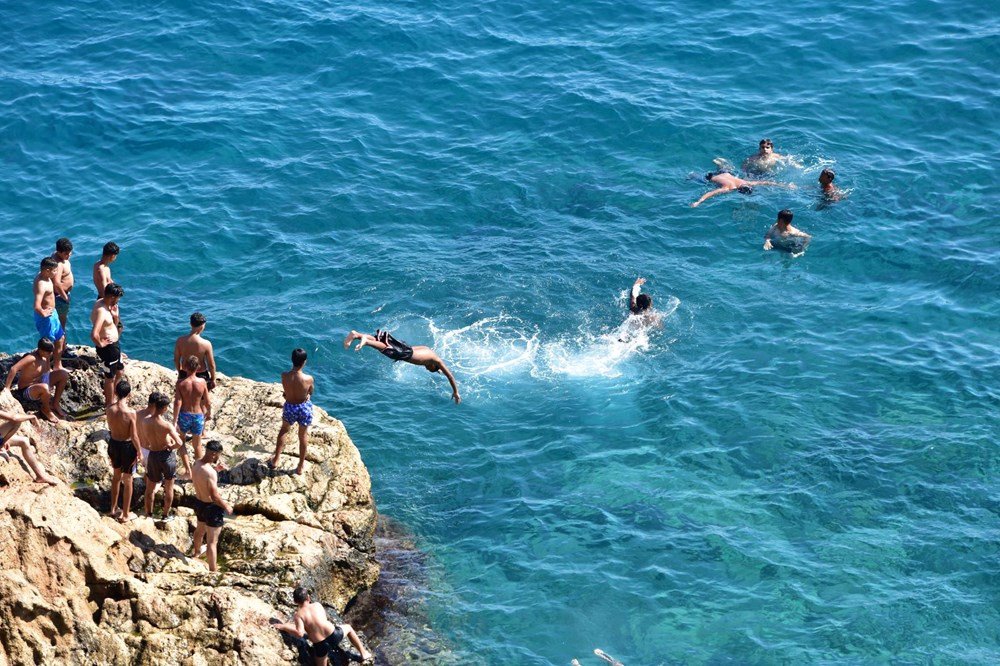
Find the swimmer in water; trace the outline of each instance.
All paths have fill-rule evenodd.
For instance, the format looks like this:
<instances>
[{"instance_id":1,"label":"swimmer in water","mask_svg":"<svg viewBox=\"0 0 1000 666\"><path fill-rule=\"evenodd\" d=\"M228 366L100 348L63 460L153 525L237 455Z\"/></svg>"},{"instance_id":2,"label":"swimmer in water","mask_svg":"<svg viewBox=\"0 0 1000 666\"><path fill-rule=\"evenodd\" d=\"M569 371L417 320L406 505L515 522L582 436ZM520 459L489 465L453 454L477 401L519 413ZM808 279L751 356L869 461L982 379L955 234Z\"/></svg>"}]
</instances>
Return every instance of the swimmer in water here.
<instances>
[{"instance_id":1,"label":"swimmer in water","mask_svg":"<svg viewBox=\"0 0 1000 666\"><path fill-rule=\"evenodd\" d=\"M784 164L789 164L801 167L792 157L780 154L774 152L773 143L770 138L763 138L759 143L759 149L758 153L748 156L744 161L742 165L742 170L748 174L764 174L771 173L775 167Z\"/></svg>"},{"instance_id":2,"label":"swimmer in water","mask_svg":"<svg viewBox=\"0 0 1000 666\"><path fill-rule=\"evenodd\" d=\"M772 249L777 246L782 249L787 246L789 240L793 238L803 238L800 248L796 251L802 252L811 240L810 235L792 226L793 213L787 209L783 209L777 215L777 221L768 231L764 237L763 249L766 251Z\"/></svg>"},{"instance_id":3,"label":"swimmer in water","mask_svg":"<svg viewBox=\"0 0 1000 666\"><path fill-rule=\"evenodd\" d=\"M823 198L828 201L839 201L843 196L843 191L833 184L836 177L835 173L832 169L826 168L820 174L818 180Z\"/></svg>"},{"instance_id":4,"label":"swimmer in water","mask_svg":"<svg viewBox=\"0 0 1000 666\"><path fill-rule=\"evenodd\" d=\"M644 328L654 328L661 327L663 323L662 315L652 308L652 298L647 294L641 293L641 286L646 283L646 279L642 277L637 277L630 291L629 302L629 308L630 316L619 330L620 337L618 341L624 343L628 342L632 335Z\"/></svg>"},{"instance_id":5,"label":"swimmer in water","mask_svg":"<svg viewBox=\"0 0 1000 666\"><path fill-rule=\"evenodd\" d=\"M452 388L452 398L457 405L462 401L458 391L456 380L444 362L431 348L424 346L410 346L396 339L386 331L378 330L374 336L359 333L353 330L344 338L344 348L348 350L353 340L360 340L354 351L360 351L363 346L370 346L394 361L405 361L409 363L422 366L432 373L439 372L447 378Z\"/></svg>"},{"instance_id":6,"label":"swimmer in water","mask_svg":"<svg viewBox=\"0 0 1000 666\"><path fill-rule=\"evenodd\" d=\"M726 162L720 158L713 161L720 168L716 171L710 172L705 175L705 180L716 185L716 189L708 192L690 206L697 207L707 199L717 195L735 191L748 195L753 192L753 186L777 186L795 190L795 185L765 180L754 180L750 181L739 178L726 168Z\"/></svg>"}]
</instances>

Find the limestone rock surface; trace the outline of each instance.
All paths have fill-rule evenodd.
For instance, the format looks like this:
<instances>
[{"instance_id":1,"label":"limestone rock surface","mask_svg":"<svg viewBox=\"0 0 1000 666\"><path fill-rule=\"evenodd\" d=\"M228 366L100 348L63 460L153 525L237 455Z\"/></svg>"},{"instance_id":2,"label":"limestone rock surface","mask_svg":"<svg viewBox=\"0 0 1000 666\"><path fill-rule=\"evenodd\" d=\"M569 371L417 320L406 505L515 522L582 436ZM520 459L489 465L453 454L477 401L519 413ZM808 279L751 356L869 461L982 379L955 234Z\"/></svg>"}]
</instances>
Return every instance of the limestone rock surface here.
<instances>
[{"instance_id":1,"label":"limestone rock surface","mask_svg":"<svg viewBox=\"0 0 1000 666\"><path fill-rule=\"evenodd\" d=\"M292 432L277 471L267 467L281 419L281 386L221 376L211 395L214 410L203 440L218 439L224 445L226 472L220 473L220 493L235 508L220 534L220 572L209 573L203 560L188 557L195 521L190 505L194 492L190 483L176 483L176 520L166 523L143 517L122 525L108 516L111 473L107 456L107 430L104 418L23 425L18 433L30 437L46 470L64 482L56 486L38 485L15 449L0 458L0 666L28 664L257 665L298 663L298 653L268 624L271 617L285 618L292 612L290 590L298 584L309 585L335 618L358 593L374 585L379 573L373 538L377 518L368 472L342 424L317 407L303 476L293 475L299 448ZM103 400L93 350L81 347L62 408L73 414L93 414ZM173 396L175 373L157 364L128 360L124 374L133 387L131 406L140 409L154 389ZM0 411L22 412L22 406L6 391L0 393ZM136 475L132 510L142 515L143 479ZM0 357L1 380L16 357ZM162 507L162 489L154 506Z\"/></svg>"}]
</instances>

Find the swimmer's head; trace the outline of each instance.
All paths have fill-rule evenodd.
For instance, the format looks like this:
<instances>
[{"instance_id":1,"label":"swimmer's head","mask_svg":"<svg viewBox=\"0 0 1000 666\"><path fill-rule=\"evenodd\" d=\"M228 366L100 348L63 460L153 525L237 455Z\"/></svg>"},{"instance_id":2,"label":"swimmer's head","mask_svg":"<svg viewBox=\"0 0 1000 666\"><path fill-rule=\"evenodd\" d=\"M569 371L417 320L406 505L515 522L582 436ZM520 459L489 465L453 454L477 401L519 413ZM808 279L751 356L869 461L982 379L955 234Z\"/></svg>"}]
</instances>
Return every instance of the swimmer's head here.
<instances>
[{"instance_id":1,"label":"swimmer's head","mask_svg":"<svg viewBox=\"0 0 1000 666\"><path fill-rule=\"evenodd\" d=\"M119 400L126 398L131 392L131 387L128 381L122 378L115 386L115 393Z\"/></svg>"},{"instance_id":2,"label":"swimmer's head","mask_svg":"<svg viewBox=\"0 0 1000 666\"><path fill-rule=\"evenodd\" d=\"M193 329L198 328L205 325L207 320L203 314L199 312L194 312L190 317L190 324Z\"/></svg>"},{"instance_id":3,"label":"swimmer's head","mask_svg":"<svg viewBox=\"0 0 1000 666\"><path fill-rule=\"evenodd\" d=\"M791 224L793 217L793 213L787 209L782 209L777 215L777 221L780 223Z\"/></svg>"},{"instance_id":4,"label":"swimmer's head","mask_svg":"<svg viewBox=\"0 0 1000 666\"><path fill-rule=\"evenodd\" d=\"M105 298L120 298L125 294L123 287L116 283L110 282L105 287L104 294Z\"/></svg>"},{"instance_id":5,"label":"swimmer's head","mask_svg":"<svg viewBox=\"0 0 1000 666\"><path fill-rule=\"evenodd\" d=\"M642 312L648 309L652 306L652 298L648 295L643 293L636 296L636 312Z\"/></svg>"},{"instance_id":6,"label":"swimmer's head","mask_svg":"<svg viewBox=\"0 0 1000 666\"><path fill-rule=\"evenodd\" d=\"M223 444L218 440L210 440L206 446L206 453L204 457L211 463L217 462L223 452Z\"/></svg>"},{"instance_id":7,"label":"swimmer's head","mask_svg":"<svg viewBox=\"0 0 1000 666\"><path fill-rule=\"evenodd\" d=\"M306 588L302 586L294 588L292 597L295 604L300 605L309 600L310 596L310 591Z\"/></svg>"},{"instance_id":8,"label":"swimmer's head","mask_svg":"<svg viewBox=\"0 0 1000 666\"><path fill-rule=\"evenodd\" d=\"M110 257L115 258L119 254L120 250L119 246L113 242L108 242L103 246L102 255L104 257Z\"/></svg>"},{"instance_id":9,"label":"swimmer's head","mask_svg":"<svg viewBox=\"0 0 1000 666\"><path fill-rule=\"evenodd\" d=\"M767 138L762 138L759 143L760 153L765 154L773 152L773 143L771 139Z\"/></svg>"},{"instance_id":10,"label":"swimmer's head","mask_svg":"<svg viewBox=\"0 0 1000 666\"><path fill-rule=\"evenodd\" d=\"M753 193L753 188L748 185L744 185L736 188L738 192L745 195L749 195Z\"/></svg>"},{"instance_id":11,"label":"swimmer's head","mask_svg":"<svg viewBox=\"0 0 1000 666\"><path fill-rule=\"evenodd\" d=\"M291 357L292 363L294 368L301 368L306 362L307 358L307 354L305 350L301 348L296 348L292 353Z\"/></svg>"},{"instance_id":12,"label":"swimmer's head","mask_svg":"<svg viewBox=\"0 0 1000 666\"><path fill-rule=\"evenodd\" d=\"M46 257L41 260L40 265L40 269L42 272L49 271L53 270L58 267L58 262L50 257Z\"/></svg>"},{"instance_id":13,"label":"swimmer's head","mask_svg":"<svg viewBox=\"0 0 1000 666\"><path fill-rule=\"evenodd\" d=\"M39 351L52 353L54 350L54 344L52 340L47 337L39 338L37 347Z\"/></svg>"},{"instance_id":14,"label":"swimmer's head","mask_svg":"<svg viewBox=\"0 0 1000 666\"><path fill-rule=\"evenodd\" d=\"M150 394L148 401L148 406L155 408L156 413L159 414L169 406L170 402L170 398L166 395L157 391L155 391Z\"/></svg>"},{"instance_id":15,"label":"swimmer's head","mask_svg":"<svg viewBox=\"0 0 1000 666\"><path fill-rule=\"evenodd\" d=\"M819 176L819 180L820 184L825 185L831 183L835 180L836 174L832 169L826 168L821 172Z\"/></svg>"},{"instance_id":16,"label":"swimmer's head","mask_svg":"<svg viewBox=\"0 0 1000 666\"><path fill-rule=\"evenodd\" d=\"M65 237L57 240L56 245L56 253L63 255L62 259L68 259L73 250L73 245L70 239Z\"/></svg>"},{"instance_id":17,"label":"swimmer's head","mask_svg":"<svg viewBox=\"0 0 1000 666\"><path fill-rule=\"evenodd\" d=\"M191 355L186 357L184 361L184 369L190 374L196 372L200 364L199 358L195 355Z\"/></svg>"}]
</instances>

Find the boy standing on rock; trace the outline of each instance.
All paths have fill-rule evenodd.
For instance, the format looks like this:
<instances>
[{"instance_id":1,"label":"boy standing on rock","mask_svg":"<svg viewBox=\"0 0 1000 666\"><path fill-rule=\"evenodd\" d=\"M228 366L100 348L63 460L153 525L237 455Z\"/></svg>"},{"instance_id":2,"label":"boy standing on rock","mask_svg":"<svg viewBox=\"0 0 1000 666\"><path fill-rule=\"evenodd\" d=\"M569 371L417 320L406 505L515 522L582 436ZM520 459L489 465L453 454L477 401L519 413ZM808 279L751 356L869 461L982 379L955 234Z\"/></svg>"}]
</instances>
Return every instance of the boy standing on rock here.
<instances>
[{"instance_id":1,"label":"boy standing on rock","mask_svg":"<svg viewBox=\"0 0 1000 666\"><path fill-rule=\"evenodd\" d=\"M285 400L281 425L277 438L276 451L267 464L271 469L275 469L284 445L284 439L293 424L298 424L299 454L299 463L295 473L299 475L303 474L309 428L313 419L313 406L310 399L314 388L314 378L302 371L307 359L307 354L304 349L298 348L292 351L292 370L282 373L282 383Z\"/></svg>"},{"instance_id":2,"label":"boy standing on rock","mask_svg":"<svg viewBox=\"0 0 1000 666\"><path fill-rule=\"evenodd\" d=\"M224 514L232 514L233 508L222 498L217 485L218 478L216 468L223 451L222 443L214 440L207 442L205 456L195 462L192 472L192 480L195 490L194 508L197 519L197 526L193 536L193 553L196 558L202 553L202 540L205 540L206 556L209 570L213 572L217 570L217 543L224 521Z\"/></svg>"},{"instance_id":3,"label":"boy standing on rock","mask_svg":"<svg viewBox=\"0 0 1000 666\"><path fill-rule=\"evenodd\" d=\"M164 419L163 415L170 404L169 396L154 391L149 397L148 406L137 413L137 429L143 446L149 450L145 480L145 516L151 519L155 493L161 482L164 488L163 521L168 522L174 519L174 515L170 514L173 499L174 481L176 477L176 458L173 451L180 449L185 466L190 469L183 447L183 442L171 423Z\"/></svg>"},{"instance_id":4,"label":"boy standing on rock","mask_svg":"<svg viewBox=\"0 0 1000 666\"><path fill-rule=\"evenodd\" d=\"M70 292L75 284L70 261L73 250L73 245L69 238L59 238L56 243L55 251L50 257L58 263L53 279L53 284L55 295L55 308L61 325L65 332L70 302Z\"/></svg>"},{"instance_id":5,"label":"boy standing on rock","mask_svg":"<svg viewBox=\"0 0 1000 666\"><path fill-rule=\"evenodd\" d=\"M110 436L108 444L108 452L113 470L111 494L111 517L117 517L120 523L128 523L136 517L131 511L131 504L133 489L133 476L137 469L137 464L140 456L139 449L141 441L137 428L137 414L129 407L127 399L131 392L131 385L125 380L120 380L115 387L117 401L106 409L106 415ZM118 508L119 491L123 485L122 509Z\"/></svg>"},{"instance_id":6,"label":"boy standing on rock","mask_svg":"<svg viewBox=\"0 0 1000 666\"><path fill-rule=\"evenodd\" d=\"M52 361L52 369L61 369L61 357L65 344L65 332L56 310L56 305L54 281L59 264L56 260L50 257L44 257L40 263L40 270L33 281L34 303L33 307L35 324L40 337L47 338L54 344L54 351Z\"/></svg>"},{"instance_id":7,"label":"boy standing on rock","mask_svg":"<svg viewBox=\"0 0 1000 666\"><path fill-rule=\"evenodd\" d=\"M174 426L182 435L191 433L195 460L202 458L201 438L204 431L206 421L211 419L211 404L207 382L196 374L199 362L199 358L193 355L186 358L184 366L186 371L181 380L175 385L174 416Z\"/></svg>"},{"instance_id":8,"label":"boy standing on rock","mask_svg":"<svg viewBox=\"0 0 1000 666\"><path fill-rule=\"evenodd\" d=\"M189 372L183 367L186 359L190 356L195 356L198 362L197 373L207 384L209 390L213 390L215 386L216 368L212 343L208 340L202 337L206 324L206 318L201 312L195 312L190 317L191 333L176 339L174 354L174 364L180 380L184 380Z\"/></svg>"},{"instance_id":9,"label":"boy standing on rock","mask_svg":"<svg viewBox=\"0 0 1000 666\"><path fill-rule=\"evenodd\" d=\"M112 283L110 264L114 262L118 257L120 250L119 246L113 242L109 242L104 245L101 259L94 264L92 275L99 299L104 296L104 291L107 285Z\"/></svg>"},{"instance_id":10,"label":"boy standing on rock","mask_svg":"<svg viewBox=\"0 0 1000 666\"><path fill-rule=\"evenodd\" d=\"M326 666L329 654L334 653L335 663L341 663L344 656L354 661L360 660L351 653L347 653L338 647L345 635L359 653L361 662L372 659L372 654L365 649L356 633L349 624L335 625L328 620L325 608L319 602L312 602L309 590L300 586L293 591L293 601L298 607L289 622L281 623L274 619L270 621L275 628L298 638L307 637L313 646L316 666Z\"/></svg>"},{"instance_id":11,"label":"boy standing on rock","mask_svg":"<svg viewBox=\"0 0 1000 666\"><path fill-rule=\"evenodd\" d=\"M104 383L105 407L111 406L114 385L122 379L124 367L119 340L122 327L119 315L119 303L125 291L119 284L110 283L105 288L103 297L95 302L91 315L92 328L91 337L104 369Z\"/></svg>"}]
</instances>

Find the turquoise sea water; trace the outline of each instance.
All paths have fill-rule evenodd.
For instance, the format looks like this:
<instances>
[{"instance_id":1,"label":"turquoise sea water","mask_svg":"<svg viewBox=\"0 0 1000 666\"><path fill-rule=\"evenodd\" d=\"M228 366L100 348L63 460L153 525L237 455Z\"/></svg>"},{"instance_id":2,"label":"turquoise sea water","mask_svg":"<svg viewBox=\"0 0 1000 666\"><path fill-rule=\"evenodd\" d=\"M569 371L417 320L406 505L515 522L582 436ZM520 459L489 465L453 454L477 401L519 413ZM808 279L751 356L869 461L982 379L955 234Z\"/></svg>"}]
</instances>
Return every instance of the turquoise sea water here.
<instances>
[{"instance_id":1,"label":"turquoise sea water","mask_svg":"<svg viewBox=\"0 0 1000 666\"><path fill-rule=\"evenodd\" d=\"M308 348L321 406L343 419L371 471L379 509L408 525L429 557L432 589L425 600L432 628L454 643L458 664L596 664L595 646L629 664L994 664L1000 662L1000 460L998 453L998 250L996 166L1000 145L1000 18L988 2L785 3L435 2L163 2L141 8L102 1L0 4L0 243L0 342L10 351L33 345L30 278L59 235L73 238L79 287L70 317L70 343L86 343L91 265L108 239L123 246L113 274L123 287L124 352L166 364L192 310L206 313L222 372L274 382L295 345ZM800 187L719 196L692 210L714 156L740 162L764 135L802 164L775 175ZM339 345L348 329L391 328L402 340L436 347L458 375L464 404L449 404L444 378ZM617 343L627 288L638 274L667 318L663 329L628 343ZM784 206L815 240L800 258L760 250L763 234ZM849 196L828 207L817 198L816 177L828 165Z\"/></svg>"}]
</instances>

